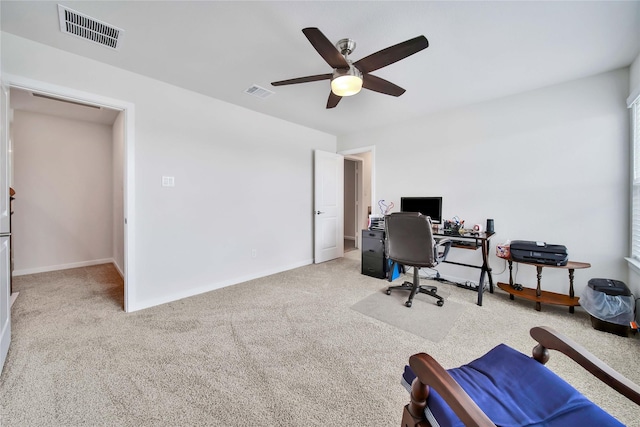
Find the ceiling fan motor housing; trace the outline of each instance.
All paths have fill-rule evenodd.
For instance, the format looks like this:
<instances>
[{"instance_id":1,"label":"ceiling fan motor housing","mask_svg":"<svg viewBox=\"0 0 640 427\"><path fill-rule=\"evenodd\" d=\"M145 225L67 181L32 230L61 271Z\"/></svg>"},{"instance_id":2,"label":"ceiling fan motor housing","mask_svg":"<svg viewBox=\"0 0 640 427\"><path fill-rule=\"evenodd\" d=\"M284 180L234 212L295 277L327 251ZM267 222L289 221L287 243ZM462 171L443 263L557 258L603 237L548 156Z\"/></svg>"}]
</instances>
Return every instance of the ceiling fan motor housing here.
<instances>
[{"instance_id":1,"label":"ceiling fan motor housing","mask_svg":"<svg viewBox=\"0 0 640 427\"><path fill-rule=\"evenodd\" d=\"M349 55L354 51L356 47L356 43L355 41L351 39L346 38L338 41L335 46L341 54L345 56L345 57Z\"/></svg>"}]
</instances>

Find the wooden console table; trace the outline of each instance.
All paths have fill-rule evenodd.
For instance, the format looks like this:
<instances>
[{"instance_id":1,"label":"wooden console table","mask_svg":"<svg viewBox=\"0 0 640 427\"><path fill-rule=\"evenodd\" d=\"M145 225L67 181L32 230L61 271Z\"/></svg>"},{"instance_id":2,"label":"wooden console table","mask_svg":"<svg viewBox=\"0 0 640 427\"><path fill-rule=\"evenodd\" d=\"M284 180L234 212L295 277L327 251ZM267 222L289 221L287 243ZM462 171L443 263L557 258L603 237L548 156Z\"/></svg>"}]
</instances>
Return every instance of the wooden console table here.
<instances>
[{"instance_id":1,"label":"wooden console table","mask_svg":"<svg viewBox=\"0 0 640 427\"><path fill-rule=\"evenodd\" d=\"M541 311L541 303L558 305L569 306L569 312L574 314L574 307L579 305L579 297L575 297L574 292L574 286L573 282L575 269L582 269L592 267L589 263L570 261L564 266L559 266L529 262L517 261L521 264L534 265L537 270L537 286L535 289L522 287L521 285L514 284L512 276L512 260L508 258L509 272L509 284L499 282L497 285L501 289L510 294L510 299L513 300L515 296L536 302L535 310ZM553 268L567 269L569 274L569 295L545 291L541 290L542 267Z\"/></svg>"}]
</instances>

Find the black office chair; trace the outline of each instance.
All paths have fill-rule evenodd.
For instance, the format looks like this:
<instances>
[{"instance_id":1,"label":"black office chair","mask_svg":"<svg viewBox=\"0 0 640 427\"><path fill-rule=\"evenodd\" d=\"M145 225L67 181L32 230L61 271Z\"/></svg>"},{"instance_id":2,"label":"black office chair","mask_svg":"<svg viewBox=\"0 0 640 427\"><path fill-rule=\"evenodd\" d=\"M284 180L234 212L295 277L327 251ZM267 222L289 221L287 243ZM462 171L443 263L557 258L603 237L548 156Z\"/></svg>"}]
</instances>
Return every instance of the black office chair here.
<instances>
[{"instance_id":1,"label":"black office chair","mask_svg":"<svg viewBox=\"0 0 640 427\"><path fill-rule=\"evenodd\" d=\"M413 299L416 293L424 293L437 299L437 305L441 306L445 303L443 298L437 294L437 286L420 285L419 278L419 269L423 267L433 268L445 260L451 246L451 240L445 238L437 241L433 238L431 218L418 213L408 212L398 212L385 216L385 249L386 255L392 262L389 274L389 281L392 281L392 274L395 269L396 265L408 266L413 267L413 283L406 281L401 286L390 286L386 292L389 296L392 290L407 290L411 291L409 298L404 304L411 308Z\"/></svg>"}]
</instances>

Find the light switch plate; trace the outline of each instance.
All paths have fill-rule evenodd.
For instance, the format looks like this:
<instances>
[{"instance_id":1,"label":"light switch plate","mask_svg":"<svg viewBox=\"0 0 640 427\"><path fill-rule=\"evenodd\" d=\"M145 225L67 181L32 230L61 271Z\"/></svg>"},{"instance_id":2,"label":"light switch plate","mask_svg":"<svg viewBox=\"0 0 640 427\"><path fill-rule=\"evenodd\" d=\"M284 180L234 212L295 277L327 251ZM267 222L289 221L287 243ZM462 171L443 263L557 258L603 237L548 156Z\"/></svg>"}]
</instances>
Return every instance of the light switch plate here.
<instances>
[{"instance_id":1,"label":"light switch plate","mask_svg":"<svg viewBox=\"0 0 640 427\"><path fill-rule=\"evenodd\" d=\"M162 176L162 186L165 187L174 187L175 185L175 178L171 176Z\"/></svg>"}]
</instances>

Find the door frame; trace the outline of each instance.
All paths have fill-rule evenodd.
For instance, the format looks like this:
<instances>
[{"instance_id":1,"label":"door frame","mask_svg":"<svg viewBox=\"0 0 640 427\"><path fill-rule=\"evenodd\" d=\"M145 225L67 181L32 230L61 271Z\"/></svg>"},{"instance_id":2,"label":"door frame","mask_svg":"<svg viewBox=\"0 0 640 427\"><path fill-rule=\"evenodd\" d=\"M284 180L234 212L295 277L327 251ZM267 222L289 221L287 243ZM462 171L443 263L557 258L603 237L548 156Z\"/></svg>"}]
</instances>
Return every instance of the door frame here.
<instances>
[{"instance_id":1,"label":"door frame","mask_svg":"<svg viewBox=\"0 0 640 427\"><path fill-rule=\"evenodd\" d=\"M362 227L364 195L363 180L363 171L364 159L355 156L345 155L343 160L353 162L356 164L355 189L355 199L353 202L355 205L355 228L354 232L355 242L355 248L360 249L359 234ZM346 189L346 178L345 180L345 191ZM346 212L346 205L345 210Z\"/></svg>"},{"instance_id":2,"label":"door frame","mask_svg":"<svg viewBox=\"0 0 640 427\"><path fill-rule=\"evenodd\" d=\"M0 238L0 374L4 367L11 343L11 291L10 228L11 214L9 164L9 151L10 147L9 132L10 115L9 108L9 87L0 81L0 118L1 122L0 127L0 184L2 188L0 192L0 224L2 222Z\"/></svg>"},{"instance_id":3,"label":"door frame","mask_svg":"<svg viewBox=\"0 0 640 427\"><path fill-rule=\"evenodd\" d=\"M371 175L370 179L371 185L371 196L370 205L372 208L372 213L375 206L377 206L376 202L375 171L375 146L367 146L358 148L338 151L338 153L351 160L360 160L364 163L360 157L350 156L368 152L371 152ZM364 211L365 207L364 198L364 174L363 176L364 168L362 168L360 175L360 212L361 218L364 218ZM358 232L356 238L356 244L358 248L361 247L361 233ZM369 224L365 223L362 228L367 228Z\"/></svg>"},{"instance_id":4,"label":"door frame","mask_svg":"<svg viewBox=\"0 0 640 427\"><path fill-rule=\"evenodd\" d=\"M137 305L134 298L136 286L135 279L135 153L135 105L127 101L107 97L45 82L5 73L2 77L2 82L9 88L13 88L36 92L54 97L122 111L124 115L124 131L123 188L124 198L123 202L124 216L124 269L123 273L124 289L124 312L136 310Z\"/></svg>"}]
</instances>

